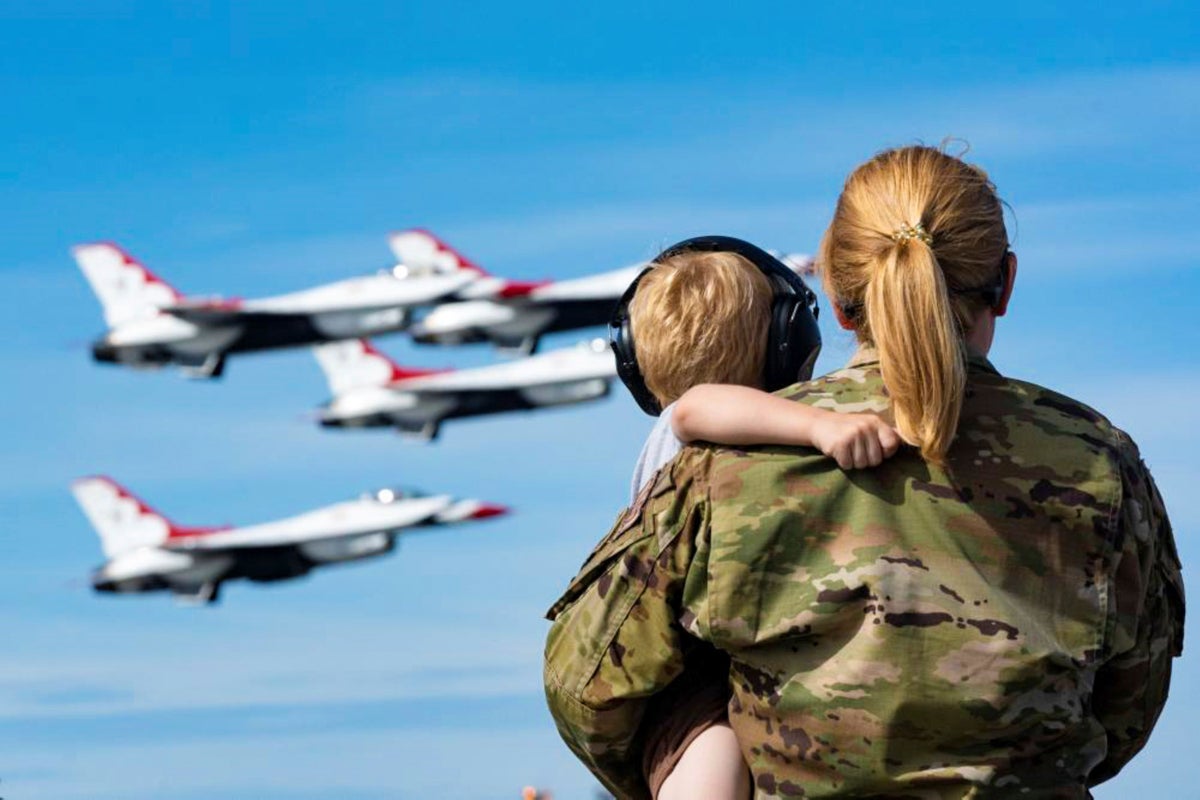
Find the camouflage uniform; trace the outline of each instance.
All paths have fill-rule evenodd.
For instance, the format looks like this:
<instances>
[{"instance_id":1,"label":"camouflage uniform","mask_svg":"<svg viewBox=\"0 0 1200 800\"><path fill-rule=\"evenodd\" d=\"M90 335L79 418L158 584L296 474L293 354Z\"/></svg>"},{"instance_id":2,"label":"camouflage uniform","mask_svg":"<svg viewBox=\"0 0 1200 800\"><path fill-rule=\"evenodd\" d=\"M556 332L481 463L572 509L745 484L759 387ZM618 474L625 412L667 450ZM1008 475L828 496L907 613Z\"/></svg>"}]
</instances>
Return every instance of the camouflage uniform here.
<instances>
[{"instance_id":1,"label":"camouflage uniform","mask_svg":"<svg viewBox=\"0 0 1200 800\"><path fill-rule=\"evenodd\" d=\"M1172 659L1181 653L1184 605L1180 567L1164 505L1133 441L1094 411L1050 390L1002 377L984 359L972 359L962 421L945 470L907 449L875 470L846 473L816 452L781 448L689 447L661 473L598 546L548 616L554 621L546 646L545 685L550 708L565 742L618 797L648 797L641 769L642 722L649 701L680 675L689 659L710 644L732 656L730 718L760 797L951 798L1086 798L1090 787L1114 775L1145 743L1166 699ZM877 362L858 360L847 369L780 393L799 402L840 411L886 411L888 405Z\"/></svg>"}]
</instances>

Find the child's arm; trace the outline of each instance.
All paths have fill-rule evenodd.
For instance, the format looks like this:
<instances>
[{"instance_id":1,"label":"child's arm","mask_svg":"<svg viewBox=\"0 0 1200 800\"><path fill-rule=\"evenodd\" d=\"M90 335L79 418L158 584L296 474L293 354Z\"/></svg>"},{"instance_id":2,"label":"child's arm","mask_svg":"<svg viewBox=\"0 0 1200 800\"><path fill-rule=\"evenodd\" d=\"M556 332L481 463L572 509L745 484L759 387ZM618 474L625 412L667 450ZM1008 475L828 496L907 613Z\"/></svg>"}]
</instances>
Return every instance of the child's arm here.
<instances>
[{"instance_id":1,"label":"child's arm","mask_svg":"<svg viewBox=\"0 0 1200 800\"><path fill-rule=\"evenodd\" d=\"M875 415L833 412L794 402L746 386L706 384L692 387L674 405L671 421L675 435L683 442L702 440L731 445L768 444L815 447L836 460L843 469L875 466L895 453L902 441L892 427Z\"/></svg>"}]
</instances>

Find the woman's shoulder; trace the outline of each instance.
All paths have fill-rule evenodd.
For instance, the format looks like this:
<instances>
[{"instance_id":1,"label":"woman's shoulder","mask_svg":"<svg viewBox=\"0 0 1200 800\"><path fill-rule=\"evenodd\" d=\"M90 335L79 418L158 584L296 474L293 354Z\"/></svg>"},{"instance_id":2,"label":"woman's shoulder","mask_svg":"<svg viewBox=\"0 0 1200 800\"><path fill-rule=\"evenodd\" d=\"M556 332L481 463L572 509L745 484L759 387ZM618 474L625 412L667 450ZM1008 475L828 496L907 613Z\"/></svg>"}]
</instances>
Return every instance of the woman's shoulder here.
<instances>
[{"instance_id":1,"label":"woman's shoulder","mask_svg":"<svg viewBox=\"0 0 1200 800\"><path fill-rule=\"evenodd\" d=\"M1115 424L1104 414L1092 406L1072 396L1030 381L1004 376L980 376L979 387L995 386L1016 401L1009 414L1031 418L1039 424L1066 433L1082 437L1089 443L1109 449L1119 456L1138 458L1137 446L1129 435ZM971 399L970 387L967 400Z\"/></svg>"}]
</instances>

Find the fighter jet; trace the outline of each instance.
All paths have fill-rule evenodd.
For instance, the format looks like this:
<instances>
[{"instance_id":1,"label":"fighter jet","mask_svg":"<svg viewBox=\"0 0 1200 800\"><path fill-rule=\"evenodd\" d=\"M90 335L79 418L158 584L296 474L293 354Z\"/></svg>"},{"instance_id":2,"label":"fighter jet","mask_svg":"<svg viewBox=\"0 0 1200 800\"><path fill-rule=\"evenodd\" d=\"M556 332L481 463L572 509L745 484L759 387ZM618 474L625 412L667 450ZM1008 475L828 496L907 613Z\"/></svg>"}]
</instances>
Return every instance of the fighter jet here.
<instances>
[{"instance_id":1,"label":"fighter jet","mask_svg":"<svg viewBox=\"0 0 1200 800\"><path fill-rule=\"evenodd\" d=\"M535 351L541 336L547 333L605 324L617 300L645 265L640 264L597 275L561 281L516 281L493 276L428 231L418 229L394 233L389 240L393 253L400 262L413 269L439 270L454 274L470 272L477 278L455 296L458 301L440 304L409 329L415 341L425 344L456 344L489 341L502 349L527 354Z\"/></svg>"},{"instance_id":2,"label":"fighter jet","mask_svg":"<svg viewBox=\"0 0 1200 800\"><path fill-rule=\"evenodd\" d=\"M412 490L386 489L281 520L244 527L178 527L108 477L88 477L72 483L72 493L99 535L107 562L93 573L92 584L97 592L133 593L168 590L181 602L199 604L216 602L222 582L241 577L260 583L299 577L320 566L381 556L393 549L400 530L496 517L508 513L508 508L471 499L457 500L448 495L426 495Z\"/></svg>"},{"instance_id":3,"label":"fighter jet","mask_svg":"<svg viewBox=\"0 0 1200 800\"><path fill-rule=\"evenodd\" d=\"M177 364L191 377L210 378L220 377L229 354L338 340L401 330L408 326L413 308L449 298L479 276L467 270L433 272L401 264L373 275L356 277L292 293L254 300L185 297L113 242L78 245L71 252L100 301L109 330L92 345L95 361L148 368Z\"/></svg>"},{"instance_id":4,"label":"fighter jet","mask_svg":"<svg viewBox=\"0 0 1200 800\"><path fill-rule=\"evenodd\" d=\"M584 402L607 396L616 373L614 359L605 341L595 340L514 361L461 370L408 369L401 367L364 340L346 341L318 346L313 349L334 397L319 410L320 425L327 427L394 427L404 434L429 441L437 436L442 422L447 419Z\"/></svg>"},{"instance_id":5,"label":"fighter jet","mask_svg":"<svg viewBox=\"0 0 1200 800\"><path fill-rule=\"evenodd\" d=\"M454 301L441 303L412 325L409 331L415 341L424 344L458 344L488 341L505 351L527 354L535 352L543 334L607 324L616 303L632 281L649 264L645 262L608 272L569 280L516 281L495 277L427 230L415 229L391 234L389 243L398 261L412 269L449 274L472 273L478 277L456 294ZM811 257L785 254L782 259L800 272L811 271Z\"/></svg>"}]
</instances>

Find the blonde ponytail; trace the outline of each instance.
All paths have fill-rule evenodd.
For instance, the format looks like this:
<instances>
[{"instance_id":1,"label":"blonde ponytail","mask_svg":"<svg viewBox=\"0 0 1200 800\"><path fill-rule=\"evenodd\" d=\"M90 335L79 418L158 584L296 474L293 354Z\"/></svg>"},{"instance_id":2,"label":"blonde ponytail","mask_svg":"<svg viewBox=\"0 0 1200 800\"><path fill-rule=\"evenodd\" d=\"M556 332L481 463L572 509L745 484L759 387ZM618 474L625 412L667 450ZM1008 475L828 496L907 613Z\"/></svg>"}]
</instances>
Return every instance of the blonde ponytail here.
<instances>
[{"instance_id":1,"label":"blonde ponytail","mask_svg":"<svg viewBox=\"0 0 1200 800\"><path fill-rule=\"evenodd\" d=\"M864 312L880 361L883 379L891 395L896 428L904 440L919 447L923 458L941 465L955 434L962 405L966 381L965 350L943 276L932 249L921 241L901 241L884 253L866 286Z\"/></svg>"},{"instance_id":2,"label":"blonde ponytail","mask_svg":"<svg viewBox=\"0 0 1200 800\"><path fill-rule=\"evenodd\" d=\"M907 147L884 152L859 167L848 178L819 251L818 262L828 293L849 317L861 343L875 346L898 430L929 461L944 465L956 433L967 383L965 334L986 302L983 287L996 285L1008 248L1002 206L985 172L931 147Z\"/></svg>"}]
</instances>

